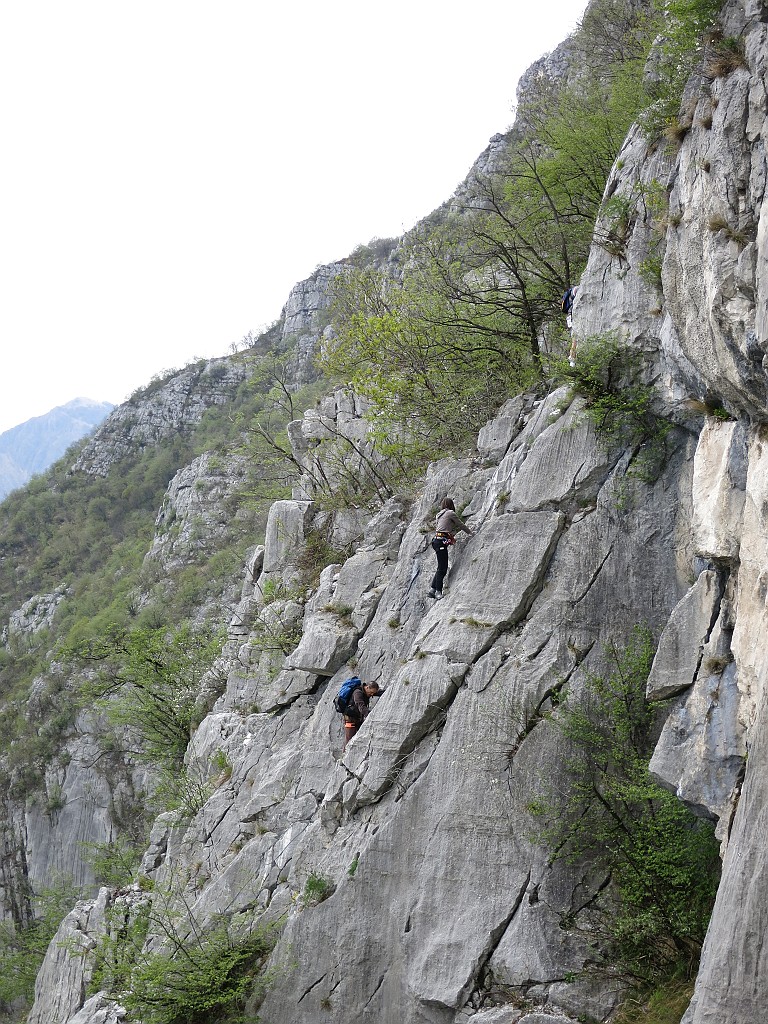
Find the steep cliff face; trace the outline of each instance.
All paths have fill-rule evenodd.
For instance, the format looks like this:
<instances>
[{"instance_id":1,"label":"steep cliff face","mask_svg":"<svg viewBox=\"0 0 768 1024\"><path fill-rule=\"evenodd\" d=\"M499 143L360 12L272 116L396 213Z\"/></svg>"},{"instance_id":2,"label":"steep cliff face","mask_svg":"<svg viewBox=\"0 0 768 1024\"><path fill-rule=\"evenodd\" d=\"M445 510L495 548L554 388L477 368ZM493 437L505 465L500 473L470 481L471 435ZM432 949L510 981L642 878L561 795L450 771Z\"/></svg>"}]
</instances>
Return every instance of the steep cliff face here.
<instances>
[{"instance_id":1,"label":"steep cliff face","mask_svg":"<svg viewBox=\"0 0 768 1024\"><path fill-rule=\"evenodd\" d=\"M723 76L711 65L688 86L684 108L691 126L666 174L637 140L629 139L610 189L629 191L636 180L662 180L669 193L669 218L663 241L662 302L655 305L661 322L653 332L636 316L645 304L630 300L631 274L620 285L596 250L583 283L580 313L594 316L598 307L615 307L609 322L639 343L651 338L658 349L671 407L678 411L694 398L710 411L696 445L685 537L696 581L674 611L663 634L649 688L652 695L678 695L650 766L685 800L716 815L724 853L722 880L687 1023L760 1021L768 998L765 988L765 860L759 835L765 804L763 751L765 735L766 663L762 651L766 622L764 579L766 561L764 439L766 408L766 290L765 259L766 203L766 12L763 4L727 4L723 14L723 35L741 40L745 62Z\"/></svg>"},{"instance_id":2,"label":"steep cliff face","mask_svg":"<svg viewBox=\"0 0 768 1024\"><path fill-rule=\"evenodd\" d=\"M258 619L295 614L291 600L259 602L267 577L291 579L292 563L321 516L308 501L279 502L272 510L260 575L251 593L251 617L257 620L246 641L232 639L227 652L232 664L226 691L194 737L188 758L208 776L218 751L224 751L233 772L188 826L158 821L148 872L160 890L186 877L185 900L198 924L254 908L288 920L274 959L292 965L279 972L260 1012L266 1021L316 1021L325 1008L332 1019L426 1021L517 1019L487 1016L496 989L579 1015L603 1017L616 995L577 979L586 951L574 936L563 940L558 917L572 902L575 879L530 841L529 802L547 787L539 766L558 768L561 740L544 713L566 681L571 688L603 659L601 641L626 635L641 609L658 631L684 590L675 555L691 470L691 444L684 438L664 477L652 487L639 484L630 507L618 511L627 458L609 457L564 391L539 404L513 402L484 433L480 454L498 465L447 462L432 467L415 507L394 498L367 526L352 558L323 570L318 590L303 608L301 644L275 667L260 649ZM426 595L435 557L427 544L434 507L447 491L461 504L476 536L457 545L446 598L435 606ZM357 673L388 687L372 716L341 758L341 727L330 702L355 653ZM334 893L317 907L302 907L300 896L311 874L328 880ZM57 956L53 952L31 1020L49 1019Z\"/></svg>"},{"instance_id":3,"label":"steep cliff face","mask_svg":"<svg viewBox=\"0 0 768 1024\"><path fill-rule=\"evenodd\" d=\"M113 412L72 465L73 472L83 471L95 475L106 476L112 466L126 456L196 425L210 406L230 402L237 386L247 379L249 370L246 360L217 359L199 362L152 384L137 393Z\"/></svg>"},{"instance_id":4,"label":"steep cliff face","mask_svg":"<svg viewBox=\"0 0 768 1024\"><path fill-rule=\"evenodd\" d=\"M687 1024L759 1024L768 1000L765 966L766 864L761 826L766 813L766 585L766 316L766 9L748 0L726 6L724 34L742 39L746 63L722 77L700 76L688 85L691 127L678 149L649 145L639 130L630 132L608 184L608 195L625 196L632 215L621 252L594 245L573 316L576 340L617 335L643 356L658 389L660 409L673 423L664 470L652 484L636 472L640 451L606 451L578 400L563 388L543 399L514 398L480 434L476 458L430 465L416 498L391 497L374 516L334 516L322 502L317 479L333 480L339 464L324 461L323 441L346 436L358 452L365 442L364 407L341 389L290 429L294 452L306 471L292 498L272 505L264 545L252 551L225 648L226 688L192 737L187 766L211 783L211 796L192 818L159 817L142 868L159 893L174 893L189 928L202 928L223 916L280 921L282 933L271 959L276 972L258 1011L268 1024L395 1021L411 1024L556 1024L609 1017L619 996L615 986L582 969L591 954L583 939L560 922L606 881L558 860L533 841L532 801L550 794L567 772L568 749L550 714L565 688L578 699L589 675L604 670L606 643L622 644L640 621L660 637L648 695L674 700L651 762L652 772L700 814L718 819L723 875ZM121 1019L122 1010L100 993L83 1002L95 961L70 955L74 944L88 949L115 924L109 910L145 898L136 886L127 893L106 889L66 918L39 977L33 1024L93 1024ZM426 596L435 558L429 545L436 506L449 493L473 530L455 545L445 598L435 604ZM350 669L387 688L357 736L342 751L342 727L331 700ZM302 567L318 534L340 553L307 591ZM163 515L181 508L179 535L195 512L188 480L178 477ZM151 558L167 563L178 556L161 520ZM297 332L321 329L303 309L309 285L291 303ZM653 192L666 196L663 216L638 199ZM660 283L647 273L649 254L662 261ZM323 881L321 903L307 897L312 879ZM265 638L295 636L287 654Z\"/></svg>"},{"instance_id":5,"label":"steep cliff face","mask_svg":"<svg viewBox=\"0 0 768 1024\"><path fill-rule=\"evenodd\" d=\"M765 511L765 455L767 310L766 233L768 229L765 83L768 19L764 5L751 2L728 6L724 32L743 42L745 64L727 76L690 88L693 127L681 146L669 205L682 219L669 231L663 271L668 310L663 327L664 354L672 381L682 379L688 392L728 408L733 422L708 421L699 438L694 465L692 537L696 551L721 575L724 597L702 652L702 659L662 739L657 756L664 764L666 777L685 799L698 799L720 815L720 831L725 847L722 879L693 1002L685 1023L757 1021L766 1004L765 975L766 865L760 823L765 813L766 662L763 642L766 627L765 570L768 559Z\"/></svg>"}]
</instances>

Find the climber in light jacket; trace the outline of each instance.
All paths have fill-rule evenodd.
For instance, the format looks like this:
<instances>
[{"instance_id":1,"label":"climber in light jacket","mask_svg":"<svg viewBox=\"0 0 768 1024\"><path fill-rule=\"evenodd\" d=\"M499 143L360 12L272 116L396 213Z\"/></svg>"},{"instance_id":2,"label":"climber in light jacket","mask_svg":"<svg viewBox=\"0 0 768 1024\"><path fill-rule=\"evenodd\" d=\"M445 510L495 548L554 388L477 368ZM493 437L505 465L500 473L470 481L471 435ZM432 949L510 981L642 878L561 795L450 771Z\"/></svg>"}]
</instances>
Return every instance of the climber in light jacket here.
<instances>
[{"instance_id":1,"label":"climber in light jacket","mask_svg":"<svg viewBox=\"0 0 768 1024\"><path fill-rule=\"evenodd\" d=\"M444 579L448 569L448 550L455 542L455 536L457 532L462 531L473 537L472 532L456 513L454 502L450 497L446 497L443 501L436 520L436 533L431 545L437 556L437 569L433 577L428 595L430 598L441 599Z\"/></svg>"}]
</instances>

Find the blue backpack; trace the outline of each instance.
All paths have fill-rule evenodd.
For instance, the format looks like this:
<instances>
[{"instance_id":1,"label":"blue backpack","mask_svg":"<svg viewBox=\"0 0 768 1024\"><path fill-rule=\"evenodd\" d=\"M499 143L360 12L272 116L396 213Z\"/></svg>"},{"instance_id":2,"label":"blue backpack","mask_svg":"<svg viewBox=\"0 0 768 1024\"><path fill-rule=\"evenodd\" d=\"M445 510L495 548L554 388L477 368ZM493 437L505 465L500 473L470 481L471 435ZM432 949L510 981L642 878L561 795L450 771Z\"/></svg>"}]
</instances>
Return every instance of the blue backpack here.
<instances>
[{"instance_id":1,"label":"blue backpack","mask_svg":"<svg viewBox=\"0 0 768 1024\"><path fill-rule=\"evenodd\" d=\"M337 712L344 714L347 712L347 707L352 695L353 691L358 688L362 688L362 682L358 677L354 676L345 681L342 685L337 695L334 699L333 704Z\"/></svg>"}]
</instances>

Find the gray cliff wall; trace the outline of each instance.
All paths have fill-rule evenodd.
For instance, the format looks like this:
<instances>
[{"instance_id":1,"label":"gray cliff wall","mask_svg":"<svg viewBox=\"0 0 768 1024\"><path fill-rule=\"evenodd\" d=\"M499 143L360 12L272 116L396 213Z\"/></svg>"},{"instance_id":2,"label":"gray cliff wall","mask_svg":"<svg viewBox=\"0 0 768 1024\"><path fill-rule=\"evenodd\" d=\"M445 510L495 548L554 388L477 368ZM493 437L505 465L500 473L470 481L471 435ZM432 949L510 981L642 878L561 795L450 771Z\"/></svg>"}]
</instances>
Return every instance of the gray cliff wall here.
<instances>
[{"instance_id":1,"label":"gray cliff wall","mask_svg":"<svg viewBox=\"0 0 768 1024\"><path fill-rule=\"evenodd\" d=\"M684 1024L751 1024L763 1020L768 999L765 981L765 918L768 899L761 821L765 815L766 633L765 570L768 559L765 446L767 345L766 206L766 6L750 1L725 7L722 33L742 42L747 64L722 77L706 74L689 82L683 109L692 124L666 177L652 171L656 159L628 140L621 169L609 188L628 191L635 180L662 180L669 193L669 219L664 238L663 303L657 303L659 357L673 414L696 401L718 414L707 417L696 446L690 500L691 516L685 539L697 579L664 630L649 686L652 695L677 696L650 767L688 803L716 816L724 855L723 876L692 1003ZM615 274L606 274L600 253L595 249L582 285L582 311L615 300ZM616 329L636 337L636 304L623 302L613 318Z\"/></svg>"},{"instance_id":2,"label":"gray cliff wall","mask_svg":"<svg viewBox=\"0 0 768 1024\"><path fill-rule=\"evenodd\" d=\"M128 454L173 436L199 423L204 411L212 405L222 405L232 400L235 389L249 376L249 366L244 358L220 358L191 364L163 381L159 381L138 392L112 412L81 452L72 467L73 472L82 471L95 475L106 476L112 466Z\"/></svg>"},{"instance_id":3,"label":"gray cliff wall","mask_svg":"<svg viewBox=\"0 0 768 1024\"><path fill-rule=\"evenodd\" d=\"M489 464L450 461L431 468L416 506L393 499L365 528L363 541L348 561L324 570L318 591L300 612L302 643L277 666L258 647L259 628L228 645L231 667L226 691L194 736L188 759L208 775L216 752L223 749L234 770L185 828L160 819L145 866L160 888L180 885L195 921L253 909L288 918L274 961L283 966L260 1012L268 1022L341 1021L451 1022L487 1016L495 984L516 990L536 1005L603 1018L616 997L575 976L587 951L559 928L559 913L571 906L577 887L599 884L547 863L547 854L528 839L533 826L526 806L563 771L563 740L545 714L564 684L577 692L584 672L600 670L604 641L622 641L641 617L658 631L685 590L675 553L685 525L693 450L685 433L665 475L652 487L626 479L626 458L609 458L564 391L525 410L515 401L484 433ZM435 507L444 493L452 492L476 533L456 545L446 597L435 606L425 596L435 559L427 544ZM273 507L256 595L264 575L286 572L317 516L311 501L283 501ZM341 729L330 702L355 653L357 673L389 687L368 722L341 757ZM42 972L32 1022L69 1021L67 1014L51 1017L60 950ZM300 893L313 872L333 882L334 893L317 907L302 907ZM264 605L252 596L251 617L296 615L288 600Z\"/></svg>"}]
</instances>

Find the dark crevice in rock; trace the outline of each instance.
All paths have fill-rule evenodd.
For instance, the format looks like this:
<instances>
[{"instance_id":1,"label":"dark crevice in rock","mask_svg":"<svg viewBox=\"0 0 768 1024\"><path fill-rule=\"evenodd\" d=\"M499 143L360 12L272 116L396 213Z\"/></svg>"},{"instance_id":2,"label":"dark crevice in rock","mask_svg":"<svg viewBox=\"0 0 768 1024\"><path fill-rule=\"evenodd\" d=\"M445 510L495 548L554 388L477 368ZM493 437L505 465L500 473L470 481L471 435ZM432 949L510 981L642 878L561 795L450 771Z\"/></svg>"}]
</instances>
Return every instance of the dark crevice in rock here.
<instances>
[{"instance_id":1,"label":"dark crevice in rock","mask_svg":"<svg viewBox=\"0 0 768 1024\"><path fill-rule=\"evenodd\" d=\"M368 1000L368 1006L373 1000L382 986L387 972L385 971L381 976L378 982L372 992Z\"/></svg>"},{"instance_id":2,"label":"dark crevice in rock","mask_svg":"<svg viewBox=\"0 0 768 1024\"><path fill-rule=\"evenodd\" d=\"M276 717L280 717L288 711L300 700L304 698L320 696L327 687L329 679L327 675L318 675L314 684L309 688L298 693L274 707L270 712Z\"/></svg>"},{"instance_id":3,"label":"dark crevice in rock","mask_svg":"<svg viewBox=\"0 0 768 1024\"><path fill-rule=\"evenodd\" d=\"M400 602L395 609L398 615L402 610L409 596L414 584L418 578L421 572L421 563L418 558L414 558L411 571L411 575L408 583L404 590L402 598Z\"/></svg>"},{"instance_id":4,"label":"dark crevice in rock","mask_svg":"<svg viewBox=\"0 0 768 1024\"><path fill-rule=\"evenodd\" d=\"M534 729L545 717L545 707L548 703L553 704L557 703L567 685L575 672L587 656L594 645L594 641L585 648L575 654L573 664L568 672L546 689L539 702L526 720L520 733L513 745L507 752L508 768L510 768L515 757L522 745Z\"/></svg>"},{"instance_id":5,"label":"dark crevice in rock","mask_svg":"<svg viewBox=\"0 0 768 1024\"><path fill-rule=\"evenodd\" d=\"M344 765L345 770L370 792L374 794L374 802L379 802L393 786L398 786L399 777L406 765L408 759L421 741L433 731L442 728L448 709L457 695L459 687L454 683L447 690L442 700L434 702L427 707L423 716L415 723L400 745L399 753L392 768L388 772L381 787L375 790L370 787L357 775ZM397 799L401 799L416 779L418 775L405 787L401 787ZM427 768L425 763L419 775Z\"/></svg>"},{"instance_id":6,"label":"dark crevice in rock","mask_svg":"<svg viewBox=\"0 0 768 1024\"><path fill-rule=\"evenodd\" d=\"M551 634L543 637L540 643L527 654L526 661L530 664L541 654L552 640ZM512 651L505 651L504 657L499 667L500 668L506 663Z\"/></svg>"},{"instance_id":7,"label":"dark crevice in rock","mask_svg":"<svg viewBox=\"0 0 768 1024\"><path fill-rule=\"evenodd\" d=\"M308 987L302 994L297 1001L297 1005L301 1003L305 997L315 989L319 985L323 982L328 975L325 973Z\"/></svg>"},{"instance_id":8,"label":"dark crevice in rock","mask_svg":"<svg viewBox=\"0 0 768 1024\"><path fill-rule=\"evenodd\" d=\"M228 815L230 811L230 805L228 804L219 817L212 826L205 834L202 840L203 844L209 843L217 829Z\"/></svg>"},{"instance_id":9,"label":"dark crevice in rock","mask_svg":"<svg viewBox=\"0 0 768 1024\"><path fill-rule=\"evenodd\" d=\"M579 596L574 600L573 605L574 608L585 598L597 580L602 570L613 552L613 545L611 545L603 558L600 562L591 576L585 588Z\"/></svg>"},{"instance_id":10,"label":"dark crevice in rock","mask_svg":"<svg viewBox=\"0 0 768 1024\"><path fill-rule=\"evenodd\" d=\"M565 916L574 919L583 912L594 905L602 894L610 885L612 881L612 877L609 872L594 889L588 898L582 901L577 905L572 905L569 912ZM576 897L576 890L574 890L573 897ZM560 914L561 920L564 915Z\"/></svg>"},{"instance_id":11,"label":"dark crevice in rock","mask_svg":"<svg viewBox=\"0 0 768 1024\"><path fill-rule=\"evenodd\" d=\"M469 663L469 668L475 665L496 645L500 638L513 631L518 625L526 620L530 614L532 608L544 588L548 571L559 544L567 525L565 516L561 514L561 520L553 536L548 548L543 554L539 564L532 576L529 586L520 601L518 609L512 617L500 623L492 629L486 642L482 645Z\"/></svg>"},{"instance_id":12,"label":"dark crevice in rock","mask_svg":"<svg viewBox=\"0 0 768 1024\"><path fill-rule=\"evenodd\" d=\"M740 800L743 786L746 774L747 761L744 757L740 768L731 799L731 811L726 830L726 843L730 843L731 834Z\"/></svg>"},{"instance_id":13,"label":"dark crevice in rock","mask_svg":"<svg viewBox=\"0 0 768 1024\"><path fill-rule=\"evenodd\" d=\"M474 965L470 975L457 1000L457 1007L466 1006L472 996L476 994L481 995L480 979L485 972L488 964L521 905L531 880L530 870L521 885L510 910L498 925L491 930L488 941L478 957Z\"/></svg>"},{"instance_id":14,"label":"dark crevice in rock","mask_svg":"<svg viewBox=\"0 0 768 1024\"><path fill-rule=\"evenodd\" d=\"M718 569L717 571L717 585L718 591L715 598L710 619L700 646L697 662L693 675L694 682L698 679L704 657L705 649L711 638L716 625L719 619L723 605L727 582L727 577L724 578L723 571ZM730 653L730 639L729 637L728 650ZM723 636L727 635L725 630L723 630Z\"/></svg>"}]
</instances>

